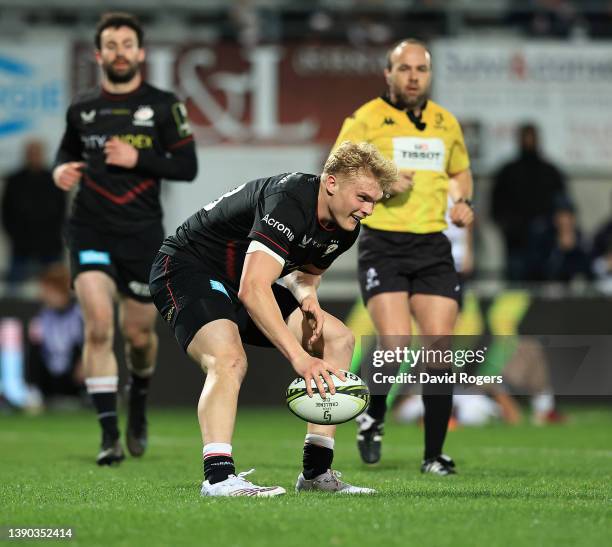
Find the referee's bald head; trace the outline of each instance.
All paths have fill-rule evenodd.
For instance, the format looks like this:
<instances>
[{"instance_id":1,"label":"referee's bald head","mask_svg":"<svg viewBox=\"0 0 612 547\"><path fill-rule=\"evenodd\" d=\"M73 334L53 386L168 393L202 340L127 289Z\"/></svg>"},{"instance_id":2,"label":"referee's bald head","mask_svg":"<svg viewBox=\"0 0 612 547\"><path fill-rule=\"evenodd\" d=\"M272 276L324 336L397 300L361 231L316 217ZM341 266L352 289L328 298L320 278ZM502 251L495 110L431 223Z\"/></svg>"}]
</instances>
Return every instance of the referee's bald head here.
<instances>
[{"instance_id":1,"label":"referee's bald head","mask_svg":"<svg viewBox=\"0 0 612 547\"><path fill-rule=\"evenodd\" d=\"M412 46L418 46L424 49L429 63L430 69L431 67L432 59L431 52L425 42L415 38L405 38L393 44L386 54L386 70L392 70L394 59L405 47Z\"/></svg>"}]
</instances>

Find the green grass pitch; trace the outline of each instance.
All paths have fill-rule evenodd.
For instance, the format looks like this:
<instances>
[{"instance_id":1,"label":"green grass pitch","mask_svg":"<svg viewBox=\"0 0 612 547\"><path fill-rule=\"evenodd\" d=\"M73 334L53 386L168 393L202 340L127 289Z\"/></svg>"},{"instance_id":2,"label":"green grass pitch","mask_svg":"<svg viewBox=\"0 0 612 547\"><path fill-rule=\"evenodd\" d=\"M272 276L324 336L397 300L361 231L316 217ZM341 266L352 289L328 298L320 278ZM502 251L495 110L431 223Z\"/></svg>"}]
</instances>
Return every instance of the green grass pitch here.
<instances>
[{"instance_id":1,"label":"green grass pitch","mask_svg":"<svg viewBox=\"0 0 612 547\"><path fill-rule=\"evenodd\" d=\"M140 460L128 458L119 468L97 468L93 462L97 450L98 434L92 413L52 414L40 417L0 416L0 526L75 527L75 538L63 542L74 545L178 546L183 545L222 546L356 546L433 545L438 546L609 545L612 534L612 411L608 408L570 409L571 421L564 425L537 428L526 424L515 428L496 425L473 429L463 428L449 434L446 450L457 462L460 475L444 478L420 475L418 468L422 447L422 431L414 426L387 425L382 464L368 469L360 463L354 444L354 424L339 426L334 465L348 481L377 488L380 493L373 497L344 497L322 494L293 494L293 486L300 469L304 425L287 411L240 408L234 446L238 471L257 468L251 478L258 484L280 484L288 490L287 496L271 499L203 499L198 495L201 478L201 444L194 410L153 411L151 417L150 451Z\"/></svg>"}]
</instances>

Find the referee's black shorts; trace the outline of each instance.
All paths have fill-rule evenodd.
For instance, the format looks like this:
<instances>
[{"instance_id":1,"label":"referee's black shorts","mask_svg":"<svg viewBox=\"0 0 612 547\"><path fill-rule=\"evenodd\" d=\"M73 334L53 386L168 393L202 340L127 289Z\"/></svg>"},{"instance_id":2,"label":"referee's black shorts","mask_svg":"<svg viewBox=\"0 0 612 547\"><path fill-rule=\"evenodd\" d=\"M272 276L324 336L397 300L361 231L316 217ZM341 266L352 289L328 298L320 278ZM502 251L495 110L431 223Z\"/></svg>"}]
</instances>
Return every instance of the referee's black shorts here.
<instances>
[{"instance_id":1,"label":"referee's black shorts","mask_svg":"<svg viewBox=\"0 0 612 547\"><path fill-rule=\"evenodd\" d=\"M461 282L455 269L449 239L441 232L422 234L376 230L363 226L359 242L358 272L361 292L364 303L377 294L393 292L406 292L410 294L426 294L444 296L461 303Z\"/></svg>"},{"instance_id":2,"label":"referee's black shorts","mask_svg":"<svg viewBox=\"0 0 612 547\"><path fill-rule=\"evenodd\" d=\"M267 347L274 346L255 324L239 299L235 288L196 259L182 256L172 256L159 252L154 260L150 276L150 288L154 303L162 316L173 332L179 344L185 352L197 332L206 324L219 319L227 319L237 324L242 342L253 345ZM273 284L272 289L277 303L285 320L300 305L288 289L278 284Z\"/></svg>"}]
</instances>

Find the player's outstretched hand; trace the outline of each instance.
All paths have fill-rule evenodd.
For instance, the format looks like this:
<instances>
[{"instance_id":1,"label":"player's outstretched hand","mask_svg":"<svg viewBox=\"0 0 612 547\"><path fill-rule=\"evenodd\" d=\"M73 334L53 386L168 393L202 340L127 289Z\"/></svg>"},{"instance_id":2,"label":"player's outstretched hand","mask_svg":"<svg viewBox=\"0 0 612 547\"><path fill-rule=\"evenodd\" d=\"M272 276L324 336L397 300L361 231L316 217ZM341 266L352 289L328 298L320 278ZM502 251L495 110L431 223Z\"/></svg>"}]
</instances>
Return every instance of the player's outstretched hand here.
<instances>
[{"instance_id":1,"label":"player's outstretched hand","mask_svg":"<svg viewBox=\"0 0 612 547\"><path fill-rule=\"evenodd\" d=\"M65 191L69 191L80 181L82 174L82 169L87 165L83 162L67 162L56 167L53 171L53 179L56 186Z\"/></svg>"},{"instance_id":2,"label":"player's outstretched hand","mask_svg":"<svg viewBox=\"0 0 612 547\"><path fill-rule=\"evenodd\" d=\"M471 225L474 219L474 214L472 209L467 203L463 202L458 202L453 205L450 212L450 218L453 223L454 224L459 227L466 227Z\"/></svg>"},{"instance_id":3,"label":"player's outstretched hand","mask_svg":"<svg viewBox=\"0 0 612 547\"><path fill-rule=\"evenodd\" d=\"M314 296L308 296L302 300L301 307L302 312L312 331L312 335L308 341L309 348L321 337L324 321L324 314L316 297Z\"/></svg>"},{"instance_id":4,"label":"player's outstretched hand","mask_svg":"<svg viewBox=\"0 0 612 547\"><path fill-rule=\"evenodd\" d=\"M307 392L309 397L313 397L313 392L311 384L313 379L322 398L325 399L326 397L325 387L323 381L328 385L331 395L335 394L335 386L330 375L331 372L342 381L346 381L345 375L335 367L325 361L304 353L305 354L292 364L298 375L304 378Z\"/></svg>"},{"instance_id":5,"label":"player's outstretched hand","mask_svg":"<svg viewBox=\"0 0 612 547\"><path fill-rule=\"evenodd\" d=\"M113 137L105 142L104 150L106 157L105 162L110 165L118 166L130 169L136 166L138 159L138 150L133 146L121 140L117 137Z\"/></svg>"}]
</instances>

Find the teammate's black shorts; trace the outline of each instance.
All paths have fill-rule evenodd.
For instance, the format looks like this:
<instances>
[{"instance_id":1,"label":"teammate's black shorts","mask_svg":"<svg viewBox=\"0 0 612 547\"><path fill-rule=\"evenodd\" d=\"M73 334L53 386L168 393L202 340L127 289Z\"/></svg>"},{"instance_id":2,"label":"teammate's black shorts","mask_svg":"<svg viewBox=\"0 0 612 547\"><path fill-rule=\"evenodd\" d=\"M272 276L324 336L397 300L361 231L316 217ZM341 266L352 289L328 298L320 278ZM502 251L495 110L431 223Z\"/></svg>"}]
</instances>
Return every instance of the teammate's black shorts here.
<instances>
[{"instance_id":1,"label":"teammate's black shorts","mask_svg":"<svg viewBox=\"0 0 612 547\"><path fill-rule=\"evenodd\" d=\"M106 233L91 226L70 224L67 228L66 235L68 245L70 252L71 274L73 282L80 272L95 270L107 273L115 282L120 293L143 303L148 303L152 301L149 289L149 274L153 260L165 236L161 222L139 232L123 235Z\"/></svg>"},{"instance_id":2,"label":"teammate's black shorts","mask_svg":"<svg viewBox=\"0 0 612 547\"><path fill-rule=\"evenodd\" d=\"M427 294L444 296L456 300L459 304L461 300L461 284L453 262L450 243L447 237L441 232L426 234L420 234L375 230L364 226L359 242L359 253L358 268L361 291L364 304L374 295L390 292L406 292L410 294Z\"/></svg>"},{"instance_id":3,"label":"teammate's black shorts","mask_svg":"<svg viewBox=\"0 0 612 547\"><path fill-rule=\"evenodd\" d=\"M238 298L235 290L226 283L221 282L216 274L206 269L205 265L193 260L178 256L170 256L160 252L154 260L150 278L150 288L153 301L164 319L172 329L178 342L185 352L191 341L200 328L206 324L218 319L227 319L236 323L243 342L257 346L270 347L274 346L257 327ZM272 289L277 303L285 320L300 305L290 291L281 285L273 284Z\"/></svg>"}]
</instances>

